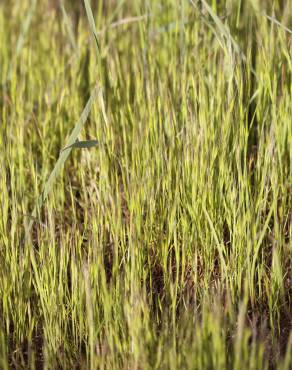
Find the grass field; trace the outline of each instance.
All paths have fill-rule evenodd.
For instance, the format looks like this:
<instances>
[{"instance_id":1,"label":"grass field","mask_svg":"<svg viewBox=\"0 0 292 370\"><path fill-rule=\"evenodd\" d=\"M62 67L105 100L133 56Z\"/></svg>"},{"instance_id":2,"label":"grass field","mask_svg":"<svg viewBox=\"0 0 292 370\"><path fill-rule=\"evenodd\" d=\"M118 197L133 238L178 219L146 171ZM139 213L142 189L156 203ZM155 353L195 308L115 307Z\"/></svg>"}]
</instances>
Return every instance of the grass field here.
<instances>
[{"instance_id":1,"label":"grass field","mask_svg":"<svg viewBox=\"0 0 292 370\"><path fill-rule=\"evenodd\" d=\"M292 2L272 0L108 0L94 1L0 0L0 369L199 369L271 369L288 370L292 368L292 198L291 153L292 133Z\"/></svg>"}]
</instances>

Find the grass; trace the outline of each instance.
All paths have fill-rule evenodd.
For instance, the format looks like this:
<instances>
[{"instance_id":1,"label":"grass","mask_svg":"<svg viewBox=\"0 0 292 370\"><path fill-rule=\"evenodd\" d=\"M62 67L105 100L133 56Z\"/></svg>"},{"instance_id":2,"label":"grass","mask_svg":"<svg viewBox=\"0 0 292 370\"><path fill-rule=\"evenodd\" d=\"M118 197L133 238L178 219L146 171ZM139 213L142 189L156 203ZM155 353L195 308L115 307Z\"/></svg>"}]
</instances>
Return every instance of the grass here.
<instances>
[{"instance_id":1,"label":"grass","mask_svg":"<svg viewBox=\"0 0 292 370\"><path fill-rule=\"evenodd\" d=\"M291 140L292 136L292 4L288 1L259 0L255 1L135 1L33 2L25 0L0 5L0 323L0 368L124 369L290 369L292 362Z\"/></svg>"}]
</instances>

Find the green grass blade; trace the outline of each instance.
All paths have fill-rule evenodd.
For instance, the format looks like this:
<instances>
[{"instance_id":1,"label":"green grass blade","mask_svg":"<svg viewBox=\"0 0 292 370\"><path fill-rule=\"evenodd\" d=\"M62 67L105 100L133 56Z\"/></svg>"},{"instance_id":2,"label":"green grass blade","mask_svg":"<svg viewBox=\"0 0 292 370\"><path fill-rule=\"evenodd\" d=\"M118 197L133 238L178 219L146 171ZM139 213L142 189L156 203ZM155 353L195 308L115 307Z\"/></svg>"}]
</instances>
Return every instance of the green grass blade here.
<instances>
[{"instance_id":1,"label":"green grass blade","mask_svg":"<svg viewBox=\"0 0 292 370\"><path fill-rule=\"evenodd\" d=\"M209 214L205 206L203 206L203 211L205 215L212 233L214 239L216 243L216 247L218 251L220 257L220 261L222 266L222 268L225 274L226 277L227 275L227 268L226 263L224 257L224 247L222 243L220 241L214 226L214 223L213 223Z\"/></svg>"},{"instance_id":2,"label":"green grass blade","mask_svg":"<svg viewBox=\"0 0 292 370\"><path fill-rule=\"evenodd\" d=\"M232 46L235 53L239 55L240 59L245 63L247 60L246 56L242 51L240 47L233 37L232 36L229 30L223 23L217 15L213 10L211 6L204 0L200 0L203 6L214 22L220 34L218 39L222 39L222 36L226 38L226 40L228 40ZM197 6L196 5L193 1L194 0L190 0L193 6ZM252 73L256 76L256 72L252 69L251 68ZM212 26L211 28L214 33L214 29ZM216 36L218 37L218 33Z\"/></svg>"},{"instance_id":3,"label":"green grass blade","mask_svg":"<svg viewBox=\"0 0 292 370\"><path fill-rule=\"evenodd\" d=\"M88 140L84 141L77 141L73 144L64 148L62 151L69 150L67 149L74 148L82 149L85 148L91 148L96 146L100 143L96 140Z\"/></svg>"},{"instance_id":4,"label":"green grass blade","mask_svg":"<svg viewBox=\"0 0 292 370\"><path fill-rule=\"evenodd\" d=\"M37 201L37 203L33 211L31 220L28 229L29 232L34 222L34 218L36 218L39 212L39 210L42 206L52 188L53 185L57 177L60 173L64 164L70 153L72 149L72 145L76 143L77 138L87 119L91 110L91 108L100 88L96 86L93 91L84 109L69 138L66 146L69 150L63 150L60 155L56 163L54 168L45 184L41 195Z\"/></svg>"},{"instance_id":5,"label":"green grass blade","mask_svg":"<svg viewBox=\"0 0 292 370\"><path fill-rule=\"evenodd\" d=\"M76 40L74 35L72 23L70 19L64 6L63 1L62 3L61 1L60 6L63 16L64 22L67 30L70 41L73 48L76 53L78 52L78 48Z\"/></svg>"},{"instance_id":6,"label":"green grass blade","mask_svg":"<svg viewBox=\"0 0 292 370\"><path fill-rule=\"evenodd\" d=\"M270 220L271 220L274 211L274 207L272 206L271 206L265 222L263 226L262 230L259 236L255 249L253 257L251 270L252 272L251 276L252 276L253 279L255 274L256 269L256 265L257 259L259 255L260 249L266 233L268 229Z\"/></svg>"},{"instance_id":7,"label":"green grass blade","mask_svg":"<svg viewBox=\"0 0 292 370\"><path fill-rule=\"evenodd\" d=\"M90 4L91 3L87 0L84 0L84 1L86 12L88 19L91 31L94 37L97 50L97 54L99 52L99 48L98 35L94 19L92 11Z\"/></svg>"},{"instance_id":8,"label":"green grass blade","mask_svg":"<svg viewBox=\"0 0 292 370\"><path fill-rule=\"evenodd\" d=\"M217 27L217 28L221 34L222 35L226 37L226 39L230 40L235 52L245 59L245 57L242 53L239 46L233 38L228 29L223 23L217 15L205 0L201 0L201 2L208 13L213 20Z\"/></svg>"},{"instance_id":9,"label":"green grass blade","mask_svg":"<svg viewBox=\"0 0 292 370\"><path fill-rule=\"evenodd\" d=\"M274 17L272 17L266 14L263 14L267 19L273 23L274 23L281 28L287 32L291 34L292 34L292 30L285 26Z\"/></svg>"}]
</instances>

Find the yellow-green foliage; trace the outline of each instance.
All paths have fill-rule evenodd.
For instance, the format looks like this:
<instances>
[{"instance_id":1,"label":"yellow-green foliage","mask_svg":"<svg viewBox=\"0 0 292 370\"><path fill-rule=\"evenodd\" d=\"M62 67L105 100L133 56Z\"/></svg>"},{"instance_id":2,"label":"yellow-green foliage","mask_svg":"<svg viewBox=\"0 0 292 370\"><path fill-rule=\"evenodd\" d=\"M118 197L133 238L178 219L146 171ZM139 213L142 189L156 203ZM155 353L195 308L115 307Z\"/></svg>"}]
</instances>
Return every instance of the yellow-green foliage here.
<instances>
[{"instance_id":1,"label":"yellow-green foliage","mask_svg":"<svg viewBox=\"0 0 292 370\"><path fill-rule=\"evenodd\" d=\"M291 138L292 134L292 1L266 0L227 1L177 0L29 1L0 1L0 368L165 369L290 369L292 362Z\"/></svg>"}]
</instances>

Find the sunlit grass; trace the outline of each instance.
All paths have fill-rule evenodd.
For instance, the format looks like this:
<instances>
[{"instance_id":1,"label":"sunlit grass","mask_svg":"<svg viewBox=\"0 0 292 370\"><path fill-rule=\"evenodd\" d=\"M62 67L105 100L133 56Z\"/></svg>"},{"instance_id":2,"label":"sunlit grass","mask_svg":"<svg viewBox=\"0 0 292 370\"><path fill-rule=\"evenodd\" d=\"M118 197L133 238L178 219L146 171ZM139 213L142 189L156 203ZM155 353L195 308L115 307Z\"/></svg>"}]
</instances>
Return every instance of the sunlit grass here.
<instances>
[{"instance_id":1,"label":"sunlit grass","mask_svg":"<svg viewBox=\"0 0 292 370\"><path fill-rule=\"evenodd\" d=\"M292 41L291 37L292 9L290 2L256 1L151 1L51 2L41 1L0 2L0 368L169 369L289 369L292 363L291 276L292 251L291 235Z\"/></svg>"}]
</instances>

